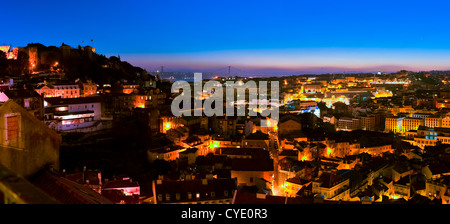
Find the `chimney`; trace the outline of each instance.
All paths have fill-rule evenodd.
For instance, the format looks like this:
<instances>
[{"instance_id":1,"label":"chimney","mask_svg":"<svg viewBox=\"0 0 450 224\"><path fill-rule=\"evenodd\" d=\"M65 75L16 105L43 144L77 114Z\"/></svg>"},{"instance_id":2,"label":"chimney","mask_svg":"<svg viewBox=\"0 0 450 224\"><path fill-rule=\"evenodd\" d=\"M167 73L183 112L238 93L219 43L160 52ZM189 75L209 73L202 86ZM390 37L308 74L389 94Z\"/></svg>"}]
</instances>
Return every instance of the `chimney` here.
<instances>
[{"instance_id":1,"label":"chimney","mask_svg":"<svg viewBox=\"0 0 450 224\"><path fill-rule=\"evenodd\" d=\"M102 179L101 172L98 173L99 186L102 186Z\"/></svg>"},{"instance_id":2,"label":"chimney","mask_svg":"<svg viewBox=\"0 0 450 224\"><path fill-rule=\"evenodd\" d=\"M83 167L82 176L82 180L83 184L86 183L86 166Z\"/></svg>"}]
</instances>

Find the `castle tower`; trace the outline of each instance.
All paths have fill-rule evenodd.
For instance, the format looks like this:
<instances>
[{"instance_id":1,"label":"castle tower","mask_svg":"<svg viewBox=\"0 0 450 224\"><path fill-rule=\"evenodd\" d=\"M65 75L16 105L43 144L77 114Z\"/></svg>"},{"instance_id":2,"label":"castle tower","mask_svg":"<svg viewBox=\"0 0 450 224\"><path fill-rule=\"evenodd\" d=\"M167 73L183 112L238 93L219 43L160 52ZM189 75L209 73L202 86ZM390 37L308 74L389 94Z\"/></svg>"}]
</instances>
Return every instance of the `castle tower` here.
<instances>
[{"instance_id":1,"label":"castle tower","mask_svg":"<svg viewBox=\"0 0 450 224\"><path fill-rule=\"evenodd\" d=\"M38 50L36 46L30 46L29 48L28 46L28 51L30 71L34 71L38 66L38 61L39 63L38 56Z\"/></svg>"}]
</instances>

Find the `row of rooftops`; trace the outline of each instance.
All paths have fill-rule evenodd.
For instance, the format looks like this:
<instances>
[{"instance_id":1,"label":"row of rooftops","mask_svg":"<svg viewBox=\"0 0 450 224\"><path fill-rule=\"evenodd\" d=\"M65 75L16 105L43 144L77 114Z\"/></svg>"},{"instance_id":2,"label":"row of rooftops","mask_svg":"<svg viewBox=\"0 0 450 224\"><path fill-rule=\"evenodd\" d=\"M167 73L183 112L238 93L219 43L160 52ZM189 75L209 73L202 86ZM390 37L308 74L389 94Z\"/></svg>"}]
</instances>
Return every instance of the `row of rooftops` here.
<instances>
[{"instance_id":1,"label":"row of rooftops","mask_svg":"<svg viewBox=\"0 0 450 224\"><path fill-rule=\"evenodd\" d=\"M238 182L233 178L219 178L217 179L211 178L209 179L178 180L153 180L153 194L156 198L157 203L171 203L175 202L179 203L184 202L192 202L210 200L231 199ZM158 199L158 195L161 197Z\"/></svg>"}]
</instances>

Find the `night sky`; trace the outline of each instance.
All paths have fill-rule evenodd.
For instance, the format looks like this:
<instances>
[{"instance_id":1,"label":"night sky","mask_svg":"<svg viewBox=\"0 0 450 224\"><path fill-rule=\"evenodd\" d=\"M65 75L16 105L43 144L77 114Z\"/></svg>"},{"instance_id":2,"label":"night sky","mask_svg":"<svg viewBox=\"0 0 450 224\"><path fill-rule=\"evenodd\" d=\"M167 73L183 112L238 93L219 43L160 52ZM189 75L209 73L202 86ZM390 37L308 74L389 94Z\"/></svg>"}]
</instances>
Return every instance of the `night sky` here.
<instances>
[{"instance_id":1,"label":"night sky","mask_svg":"<svg viewBox=\"0 0 450 224\"><path fill-rule=\"evenodd\" d=\"M450 70L450 17L448 13L450 1L389 1L385 0L369 1L268 1L218 0L196 1L191 0L177 1L171 0L149 1L3 1L0 6L2 20L0 34L0 43L15 46L23 46L31 42L47 45L60 46L63 42L74 47L81 45L91 45L96 48L96 52L108 56L117 55L135 65L152 70L164 65L166 71L209 71L230 65L246 71L256 70L270 72L274 70L309 72L375 71L422 70Z\"/></svg>"}]
</instances>

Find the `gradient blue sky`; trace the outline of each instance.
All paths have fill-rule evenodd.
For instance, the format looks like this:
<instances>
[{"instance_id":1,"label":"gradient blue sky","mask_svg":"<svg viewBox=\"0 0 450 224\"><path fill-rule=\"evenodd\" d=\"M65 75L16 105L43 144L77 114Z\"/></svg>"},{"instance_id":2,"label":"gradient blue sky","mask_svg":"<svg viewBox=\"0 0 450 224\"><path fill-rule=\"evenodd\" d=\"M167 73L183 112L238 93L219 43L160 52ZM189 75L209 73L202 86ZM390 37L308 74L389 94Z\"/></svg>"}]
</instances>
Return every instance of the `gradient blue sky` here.
<instances>
[{"instance_id":1,"label":"gradient blue sky","mask_svg":"<svg viewBox=\"0 0 450 224\"><path fill-rule=\"evenodd\" d=\"M336 1L275 1L217 0L197 1L193 0L129 1L44 1L3 1L0 5L2 20L2 28L0 32L0 44L9 44L15 46L23 46L31 42L39 42L46 45L60 46L62 42L73 46L84 45L93 39L92 44L98 53L108 55L119 55L130 63L152 70L164 64L166 71L179 71L188 70L205 71L231 65L247 71L258 69L258 71L274 69L301 72L381 71L450 69L450 17L448 13L450 1L392 1L381 0L375 1L346 0Z\"/></svg>"}]
</instances>

